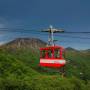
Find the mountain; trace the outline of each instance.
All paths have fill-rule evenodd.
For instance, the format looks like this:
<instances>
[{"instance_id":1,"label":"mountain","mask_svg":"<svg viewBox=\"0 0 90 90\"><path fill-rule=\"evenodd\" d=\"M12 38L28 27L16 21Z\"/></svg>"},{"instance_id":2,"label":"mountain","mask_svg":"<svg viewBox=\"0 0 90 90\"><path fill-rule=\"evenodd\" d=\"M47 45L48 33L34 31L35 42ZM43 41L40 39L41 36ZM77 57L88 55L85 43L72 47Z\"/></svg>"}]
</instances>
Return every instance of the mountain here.
<instances>
[{"instance_id":1,"label":"mountain","mask_svg":"<svg viewBox=\"0 0 90 90\"><path fill-rule=\"evenodd\" d=\"M78 52L79 50L69 47L65 48L66 51L74 51Z\"/></svg>"},{"instance_id":2,"label":"mountain","mask_svg":"<svg viewBox=\"0 0 90 90\"><path fill-rule=\"evenodd\" d=\"M86 53L90 53L90 49L86 49L88 50L81 50L81 52Z\"/></svg>"},{"instance_id":3,"label":"mountain","mask_svg":"<svg viewBox=\"0 0 90 90\"><path fill-rule=\"evenodd\" d=\"M7 48L20 49L21 48L22 49L26 48L35 49L39 49L40 47L44 47L48 44L47 43L39 39L35 38L17 38L17 39L10 41L10 42L0 46L0 48ZM73 48L69 47L65 48L66 51L74 51L78 52L79 50ZM90 52L90 49L86 49L88 50L80 50L82 52Z\"/></svg>"},{"instance_id":4,"label":"mountain","mask_svg":"<svg viewBox=\"0 0 90 90\"><path fill-rule=\"evenodd\" d=\"M21 48L22 49L27 48L36 49L40 49L38 48L46 46L46 43L43 41L39 39L33 38L18 38L6 44L1 46L1 47L6 48L20 49Z\"/></svg>"}]
</instances>

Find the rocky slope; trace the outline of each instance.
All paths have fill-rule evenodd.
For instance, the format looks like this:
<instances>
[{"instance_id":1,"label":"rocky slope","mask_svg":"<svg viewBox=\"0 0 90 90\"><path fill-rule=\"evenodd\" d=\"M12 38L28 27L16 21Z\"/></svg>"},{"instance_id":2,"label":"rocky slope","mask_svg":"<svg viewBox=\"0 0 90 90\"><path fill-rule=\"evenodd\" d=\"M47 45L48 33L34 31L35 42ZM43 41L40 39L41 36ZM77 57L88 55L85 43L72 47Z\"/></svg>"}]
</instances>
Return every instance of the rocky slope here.
<instances>
[{"instance_id":1,"label":"rocky slope","mask_svg":"<svg viewBox=\"0 0 90 90\"><path fill-rule=\"evenodd\" d=\"M20 49L28 48L35 49L39 49L41 47L45 47L46 45L47 44L43 41L39 39L33 38L18 38L6 44L1 46L1 49L3 47L4 48L8 48L19 49L22 48Z\"/></svg>"}]
</instances>

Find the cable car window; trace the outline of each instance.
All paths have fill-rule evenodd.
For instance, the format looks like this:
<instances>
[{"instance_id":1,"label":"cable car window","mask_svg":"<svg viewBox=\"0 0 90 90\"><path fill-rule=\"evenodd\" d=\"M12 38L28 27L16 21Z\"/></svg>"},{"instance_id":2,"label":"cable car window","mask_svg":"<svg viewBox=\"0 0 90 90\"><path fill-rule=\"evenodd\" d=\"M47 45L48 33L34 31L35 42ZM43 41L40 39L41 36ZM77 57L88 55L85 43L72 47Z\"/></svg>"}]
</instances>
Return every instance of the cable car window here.
<instances>
[{"instance_id":1,"label":"cable car window","mask_svg":"<svg viewBox=\"0 0 90 90\"><path fill-rule=\"evenodd\" d=\"M52 50L48 50L48 54L49 58L52 58L53 55Z\"/></svg>"},{"instance_id":2,"label":"cable car window","mask_svg":"<svg viewBox=\"0 0 90 90\"><path fill-rule=\"evenodd\" d=\"M54 52L54 57L56 58L60 58L60 49L55 49Z\"/></svg>"},{"instance_id":3,"label":"cable car window","mask_svg":"<svg viewBox=\"0 0 90 90\"><path fill-rule=\"evenodd\" d=\"M42 50L41 53L41 57L44 58L45 58L45 50Z\"/></svg>"}]
</instances>

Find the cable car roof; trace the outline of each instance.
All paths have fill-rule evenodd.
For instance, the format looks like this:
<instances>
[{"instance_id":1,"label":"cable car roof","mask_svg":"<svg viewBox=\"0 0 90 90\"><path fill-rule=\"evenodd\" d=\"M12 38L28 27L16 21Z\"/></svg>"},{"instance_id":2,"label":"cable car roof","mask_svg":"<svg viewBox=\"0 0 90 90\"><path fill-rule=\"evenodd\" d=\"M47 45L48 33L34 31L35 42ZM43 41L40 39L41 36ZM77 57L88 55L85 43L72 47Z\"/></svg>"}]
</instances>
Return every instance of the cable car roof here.
<instances>
[{"instance_id":1,"label":"cable car roof","mask_svg":"<svg viewBox=\"0 0 90 90\"><path fill-rule=\"evenodd\" d=\"M40 48L40 50L44 50L55 49L65 49L61 46L47 46L49 47Z\"/></svg>"}]
</instances>

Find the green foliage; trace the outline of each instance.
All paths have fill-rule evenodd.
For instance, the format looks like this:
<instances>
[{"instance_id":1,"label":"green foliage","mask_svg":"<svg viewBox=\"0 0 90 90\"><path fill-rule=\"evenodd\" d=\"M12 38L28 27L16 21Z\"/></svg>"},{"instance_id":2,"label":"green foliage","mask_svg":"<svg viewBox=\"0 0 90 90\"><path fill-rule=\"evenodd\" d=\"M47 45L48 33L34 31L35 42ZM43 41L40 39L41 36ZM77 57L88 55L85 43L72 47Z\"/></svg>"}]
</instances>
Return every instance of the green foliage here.
<instances>
[{"instance_id":1,"label":"green foliage","mask_svg":"<svg viewBox=\"0 0 90 90\"><path fill-rule=\"evenodd\" d=\"M16 50L4 49L0 49L0 90L89 90L90 88L90 80L89 78L90 74L89 69L90 71L89 63L90 65L90 58L80 54L81 53L75 54L73 52L69 52L67 57L70 58L70 64L67 64L66 68L67 72L66 70L67 77L62 78L59 74L58 72L54 72L58 70L54 69L51 69L38 67L39 61L39 53L34 51L30 49L31 50L23 49L19 49L15 51ZM40 71L41 68L41 71L46 70L47 72L43 73L38 71ZM81 72L85 73L82 75L78 74ZM52 75L49 73L53 72ZM87 62L85 61L83 60L87 60Z\"/></svg>"},{"instance_id":2,"label":"green foliage","mask_svg":"<svg viewBox=\"0 0 90 90\"><path fill-rule=\"evenodd\" d=\"M66 57L66 59L68 62L66 66L66 72L68 76L75 76L79 78L84 79L90 80L90 53L74 52L70 51L69 50L66 54L67 59Z\"/></svg>"}]
</instances>

